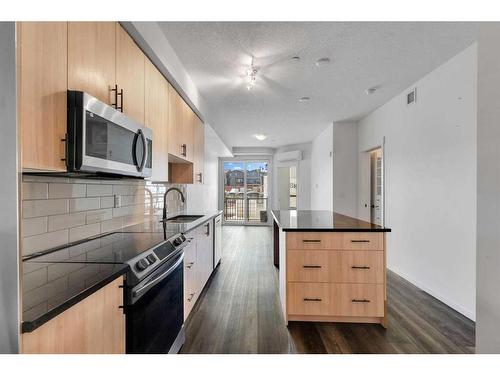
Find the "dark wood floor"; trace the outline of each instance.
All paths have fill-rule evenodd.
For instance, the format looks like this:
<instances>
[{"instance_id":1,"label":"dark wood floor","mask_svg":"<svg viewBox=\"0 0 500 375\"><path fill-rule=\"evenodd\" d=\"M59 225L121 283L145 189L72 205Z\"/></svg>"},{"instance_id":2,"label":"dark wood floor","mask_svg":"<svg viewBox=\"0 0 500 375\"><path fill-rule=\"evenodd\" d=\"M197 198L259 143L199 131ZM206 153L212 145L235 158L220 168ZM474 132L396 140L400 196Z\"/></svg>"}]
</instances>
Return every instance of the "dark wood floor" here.
<instances>
[{"instance_id":1,"label":"dark wood floor","mask_svg":"<svg viewBox=\"0 0 500 375\"><path fill-rule=\"evenodd\" d=\"M221 264L213 275L186 323L186 341L181 353L377 353L473 353L475 334L474 323L393 273L388 273L388 329L372 324L324 323L308 323L290 322L287 328L282 317L278 294L278 275L272 260L272 233L269 227L224 226L223 231L223 256Z\"/></svg>"}]
</instances>

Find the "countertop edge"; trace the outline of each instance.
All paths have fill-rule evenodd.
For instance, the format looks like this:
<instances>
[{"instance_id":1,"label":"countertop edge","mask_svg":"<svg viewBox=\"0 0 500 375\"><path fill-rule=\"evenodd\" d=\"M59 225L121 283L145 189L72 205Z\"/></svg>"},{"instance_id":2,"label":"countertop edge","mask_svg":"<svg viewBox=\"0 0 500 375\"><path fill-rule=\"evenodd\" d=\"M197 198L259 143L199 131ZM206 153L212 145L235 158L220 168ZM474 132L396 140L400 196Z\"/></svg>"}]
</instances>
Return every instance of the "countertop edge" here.
<instances>
[{"instance_id":1,"label":"countertop edge","mask_svg":"<svg viewBox=\"0 0 500 375\"><path fill-rule=\"evenodd\" d=\"M182 234L188 233L208 221L211 220L219 215L223 214L223 210L218 210L215 212L213 212L202 217L189 224L193 226L186 231L181 233L184 233Z\"/></svg>"},{"instance_id":2,"label":"countertop edge","mask_svg":"<svg viewBox=\"0 0 500 375\"><path fill-rule=\"evenodd\" d=\"M111 274L107 277L81 292L77 294L61 304L32 321L23 321L21 324L21 334L32 332L44 324L62 313L105 286L126 273L128 269L128 265L124 264L122 268Z\"/></svg>"}]
</instances>

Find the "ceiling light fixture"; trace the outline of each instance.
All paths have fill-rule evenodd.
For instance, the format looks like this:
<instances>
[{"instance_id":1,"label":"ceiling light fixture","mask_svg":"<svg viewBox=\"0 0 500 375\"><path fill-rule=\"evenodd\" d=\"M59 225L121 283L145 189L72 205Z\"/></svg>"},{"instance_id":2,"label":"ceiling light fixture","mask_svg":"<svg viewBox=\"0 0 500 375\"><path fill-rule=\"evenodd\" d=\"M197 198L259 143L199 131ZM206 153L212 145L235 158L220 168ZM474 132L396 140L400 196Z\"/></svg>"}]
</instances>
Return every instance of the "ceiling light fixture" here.
<instances>
[{"instance_id":1,"label":"ceiling light fixture","mask_svg":"<svg viewBox=\"0 0 500 375\"><path fill-rule=\"evenodd\" d=\"M322 57L324 58L319 58L315 63L316 66L318 67L322 67L327 65L332 61L327 57Z\"/></svg>"},{"instance_id":2,"label":"ceiling light fixture","mask_svg":"<svg viewBox=\"0 0 500 375\"><path fill-rule=\"evenodd\" d=\"M296 62L300 61L300 56L294 56L290 59L294 62Z\"/></svg>"},{"instance_id":3,"label":"ceiling light fixture","mask_svg":"<svg viewBox=\"0 0 500 375\"><path fill-rule=\"evenodd\" d=\"M267 135L265 134L255 134L254 136L257 140L262 141L266 139L267 137Z\"/></svg>"},{"instance_id":4,"label":"ceiling light fixture","mask_svg":"<svg viewBox=\"0 0 500 375\"><path fill-rule=\"evenodd\" d=\"M371 95L375 93L377 91L378 87L376 86L372 87L371 87L365 90L365 92L367 95Z\"/></svg>"},{"instance_id":5,"label":"ceiling light fixture","mask_svg":"<svg viewBox=\"0 0 500 375\"><path fill-rule=\"evenodd\" d=\"M311 98L307 96L304 96L298 99L300 100L298 101L302 102L306 102L310 100Z\"/></svg>"},{"instance_id":6,"label":"ceiling light fixture","mask_svg":"<svg viewBox=\"0 0 500 375\"><path fill-rule=\"evenodd\" d=\"M247 90L251 90L254 86L256 81L256 77L258 72L258 70L254 65L254 58L252 57L251 65L247 68L245 73L246 73Z\"/></svg>"}]
</instances>

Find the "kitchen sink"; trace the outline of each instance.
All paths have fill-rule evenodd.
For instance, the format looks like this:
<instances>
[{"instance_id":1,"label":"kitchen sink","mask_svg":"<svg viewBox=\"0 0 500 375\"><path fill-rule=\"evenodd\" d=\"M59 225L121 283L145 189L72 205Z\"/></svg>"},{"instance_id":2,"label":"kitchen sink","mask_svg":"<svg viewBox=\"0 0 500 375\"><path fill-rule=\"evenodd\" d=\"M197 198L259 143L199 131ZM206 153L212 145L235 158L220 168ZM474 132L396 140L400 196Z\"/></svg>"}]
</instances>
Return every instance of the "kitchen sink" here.
<instances>
[{"instance_id":1,"label":"kitchen sink","mask_svg":"<svg viewBox=\"0 0 500 375\"><path fill-rule=\"evenodd\" d=\"M194 221L204 216L202 215L179 215L165 220L166 223L189 223Z\"/></svg>"}]
</instances>

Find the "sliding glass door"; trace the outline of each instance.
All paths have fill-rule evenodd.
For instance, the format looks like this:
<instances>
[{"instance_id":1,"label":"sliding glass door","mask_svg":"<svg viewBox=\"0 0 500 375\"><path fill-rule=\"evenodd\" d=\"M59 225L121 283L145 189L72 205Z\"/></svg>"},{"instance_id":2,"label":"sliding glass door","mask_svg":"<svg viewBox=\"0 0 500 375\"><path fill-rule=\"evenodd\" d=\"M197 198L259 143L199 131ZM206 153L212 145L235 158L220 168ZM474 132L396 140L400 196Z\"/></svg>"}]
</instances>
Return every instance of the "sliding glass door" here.
<instances>
[{"instance_id":1,"label":"sliding glass door","mask_svg":"<svg viewBox=\"0 0 500 375\"><path fill-rule=\"evenodd\" d=\"M224 197L224 220L226 223L245 224L267 224L269 216L268 211L268 193L269 189L268 172L269 163L266 161L245 161L223 161Z\"/></svg>"}]
</instances>

